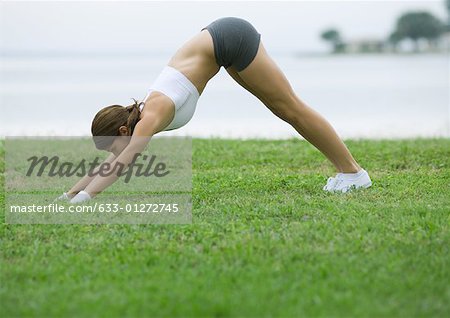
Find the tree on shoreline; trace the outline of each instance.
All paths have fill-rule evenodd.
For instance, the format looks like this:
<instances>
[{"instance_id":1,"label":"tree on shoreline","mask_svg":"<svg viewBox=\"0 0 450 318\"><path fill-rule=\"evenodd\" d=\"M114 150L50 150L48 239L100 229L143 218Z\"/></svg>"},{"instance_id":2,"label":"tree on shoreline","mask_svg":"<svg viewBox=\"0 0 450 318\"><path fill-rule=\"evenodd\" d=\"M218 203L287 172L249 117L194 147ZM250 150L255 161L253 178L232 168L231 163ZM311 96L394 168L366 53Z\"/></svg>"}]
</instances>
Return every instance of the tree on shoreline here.
<instances>
[{"instance_id":1,"label":"tree on shoreline","mask_svg":"<svg viewBox=\"0 0 450 318\"><path fill-rule=\"evenodd\" d=\"M393 31L390 35L388 39L388 40L392 45L392 46L395 53L397 51L397 47L399 43L400 43L403 38L401 34L400 35L398 31Z\"/></svg>"},{"instance_id":2,"label":"tree on shoreline","mask_svg":"<svg viewBox=\"0 0 450 318\"><path fill-rule=\"evenodd\" d=\"M447 25L446 27L447 31L450 31L450 0L446 0L447 17Z\"/></svg>"},{"instance_id":3,"label":"tree on shoreline","mask_svg":"<svg viewBox=\"0 0 450 318\"><path fill-rule=\"evenodd\" d=\"M322 32L321 37L324 40L330 43L331 43L333 52L336 53L341 52L344 50L345 46L338 30L334 29L329 29Z\"/></svg>"},{"instance_id":4,"label":"tree on shoreline","mask_svg":"<svg viewBox=\"0 0 450 318\"><path fill-rule=\"evenodd\" d=\"M430 43L434 43L444 31L445 29L444 23L428 12L422 11L417 12L408 12L399 17L397 21L396 29L389 38L390 42L394 44L394 46L403 39L411 39L414 43L416 52L420 51L419 50L418 40L425 39Z\"/></svg>"}]
</instances>

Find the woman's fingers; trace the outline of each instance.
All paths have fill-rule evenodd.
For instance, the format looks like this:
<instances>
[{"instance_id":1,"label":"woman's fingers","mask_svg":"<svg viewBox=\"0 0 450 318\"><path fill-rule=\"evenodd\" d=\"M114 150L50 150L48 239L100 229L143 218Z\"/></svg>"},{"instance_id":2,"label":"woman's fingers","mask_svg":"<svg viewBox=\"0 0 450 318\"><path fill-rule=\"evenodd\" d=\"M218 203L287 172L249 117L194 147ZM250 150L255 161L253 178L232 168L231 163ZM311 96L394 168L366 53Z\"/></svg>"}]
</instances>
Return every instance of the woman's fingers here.
<instances>
[{"instance_id":1,"label":"woman's fingers","mask_svg":"<svg viewBox=\"0 0 450 318\"><path fill-rule=\"evenodd\" d=\"M80 191L77 195L70 200L70 203L73 204L78 204L87 201L91 199L91 196L85 191Z\"/></svg>"},{"instance_id":2,"label":"woman's fingers","mask_svg":"<svg viewBox=\"0 0 450 318\"><path fill-rule=\"evenodd\" d=\"M70 198L66 192L65 191L62 195L53 200L53 202L62 201L69 201L70 199Z\"/></svg>"}]
</instances>

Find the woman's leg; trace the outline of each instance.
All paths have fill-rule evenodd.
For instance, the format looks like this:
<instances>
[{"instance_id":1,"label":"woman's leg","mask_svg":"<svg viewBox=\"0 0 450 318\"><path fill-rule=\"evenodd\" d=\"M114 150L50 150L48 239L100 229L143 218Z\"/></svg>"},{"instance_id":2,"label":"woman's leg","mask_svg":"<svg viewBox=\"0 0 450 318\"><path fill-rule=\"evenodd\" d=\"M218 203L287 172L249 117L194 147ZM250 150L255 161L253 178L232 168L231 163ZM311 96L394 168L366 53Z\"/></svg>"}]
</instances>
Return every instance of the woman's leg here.
<instances>
[{"instance_id":1,"label":"woman's leg","mask_svg":"<svg viewBox=\"0 0 450 318\"><path fill-rule=\"evenodd\" d=\"M258 53L250 65L240 72L237 72L231 68L227 69L228 73L242 86L258 98L276 115L283 120L290 124L307 140L322 152L334 165L339 172L352 173L359 171L361 168L354 159L349 151L330 124L319 114L305 104L294 92L285 76L268 54L264 48L261 41L258 49Z\"/></svg>"}]
</instances>

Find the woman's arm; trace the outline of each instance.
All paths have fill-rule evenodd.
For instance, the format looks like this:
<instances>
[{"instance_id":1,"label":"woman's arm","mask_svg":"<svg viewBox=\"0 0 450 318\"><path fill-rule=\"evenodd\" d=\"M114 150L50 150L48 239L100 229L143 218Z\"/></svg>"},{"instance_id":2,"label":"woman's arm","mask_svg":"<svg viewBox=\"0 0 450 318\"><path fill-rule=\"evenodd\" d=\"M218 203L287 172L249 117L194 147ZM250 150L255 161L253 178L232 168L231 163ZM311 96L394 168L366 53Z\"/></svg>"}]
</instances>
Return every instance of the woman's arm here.
<instances>
[{"instance_id":1,"label":"woman's arm","mask_svg":"<svg viewBox=\"0 0 450 318\"><path fill-rule=\"evenodd\" d=\"M119 155L111 164L110 169L103 171L102 175L97 175L87 186L84 190L91 198L98 194L116 181L119 177L119 168L126 169L132 163L137 154L141 153L145 148L153 135L145 137L137 137L133 135L129 143Z\"/></svg>"},{"instance_id":2,"label":"woman's arm","mask_svg":"<svg viewBox=\"0 0 450 318\"><path fill-rule=\"evenodd\" d=\"M102 164L98 166L92 170L82 178L66 193L68 197L68 198L72 198L74 196L79 192L85 189L90 182L94 179L101 165L106 164L104 163L110 164L116 159L115 155L111 153L102 163Z\"/></svg>"}]
</instances>

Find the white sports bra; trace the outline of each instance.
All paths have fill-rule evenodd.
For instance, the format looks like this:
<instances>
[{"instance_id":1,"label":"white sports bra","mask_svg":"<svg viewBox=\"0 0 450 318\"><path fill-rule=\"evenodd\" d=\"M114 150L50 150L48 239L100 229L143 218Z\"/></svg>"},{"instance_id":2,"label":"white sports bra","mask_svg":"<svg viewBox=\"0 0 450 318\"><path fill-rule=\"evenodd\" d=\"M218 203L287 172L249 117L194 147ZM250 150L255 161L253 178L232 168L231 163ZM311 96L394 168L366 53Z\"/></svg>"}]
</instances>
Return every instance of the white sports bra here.
<instances>
[{"instance_id":1,"label":"white sports bra","mask_svg":"<svg viewBox=\"0 0 450 318\"><path fill-rule=\"evenodd\" d=\"M174 68L166 65L162 71L150 87L150 89L143 101L145 102L150 95L152 91L157 91L165 95L171 99L175 106L175 114L171 123L164 129L165 131L180 128L189 122L193 115L200 95L197 89L186 76ZM141 104L141 112L142 110L144 104Z\"/></svg>"}]
</instances>

